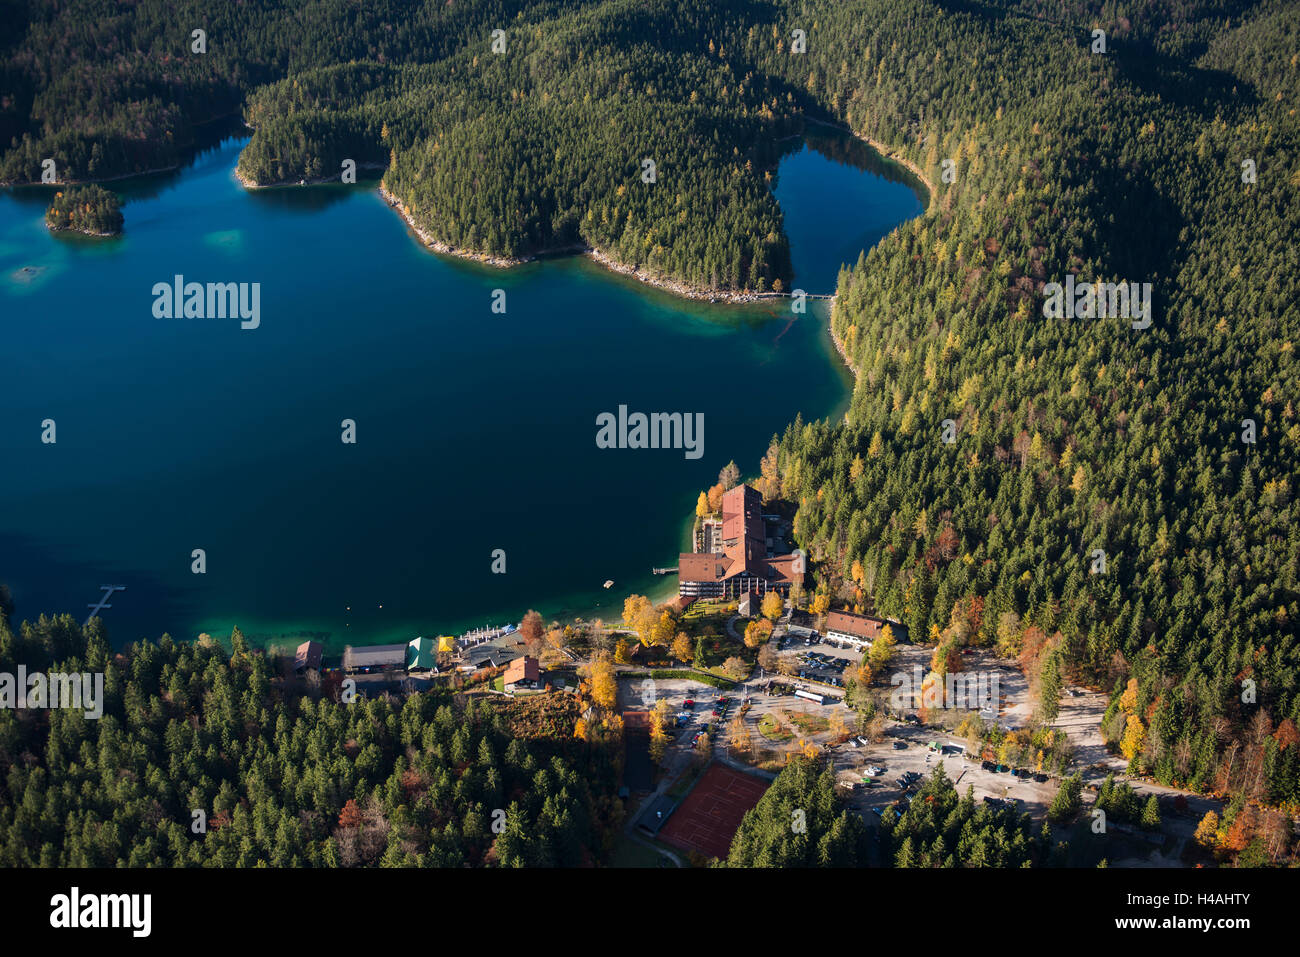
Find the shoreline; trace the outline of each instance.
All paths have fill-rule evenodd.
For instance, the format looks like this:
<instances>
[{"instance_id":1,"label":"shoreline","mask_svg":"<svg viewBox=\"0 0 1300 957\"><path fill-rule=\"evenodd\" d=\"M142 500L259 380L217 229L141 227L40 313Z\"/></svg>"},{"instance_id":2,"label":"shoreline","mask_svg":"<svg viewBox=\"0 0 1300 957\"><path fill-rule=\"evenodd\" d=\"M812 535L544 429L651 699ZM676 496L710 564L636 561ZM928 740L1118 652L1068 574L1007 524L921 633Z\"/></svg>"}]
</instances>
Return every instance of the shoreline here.
<instances>
[{"instance_id":1,"label":"shoreline","mask_svg":"<svg viewBox=\"0 0 1300 957\"><path fill-rule=\"evenodd\" d=\"M121 235L123 231L111 232L100 232L70 227L55 227L47 223L46 226L52 234L65 233L74 233L95 238L111 238Z\"/></svg>"},{"instance_id":2,"label":"shoreline","mask_svg":"<svg viewBox=\"0 0 1300 957\"><path fill-rule=\"evenodd\" d=\"M901 166L920 180L926 189L926 212L930 211L930 202L935 196L935 186L916 164L890 146L866 135L849 130L849 133L861 140L886 159Z\"/></svg>"},{"instance_id":3,"label":"shoreline","mask_svg":"<svg viewBox=\"0 0 1300 957\"><path fill-rule=\"evenodd\" d=\"M182 168L182 163L178 162L171 165L137 172L125 173L113 176L79 180L60 180L52 183L38 182L0 182L0 188L63 187L100 184L178 170Z\"/></svg>"},{"instance_id":4,"label":"shoreline","mask_svg":"<svg viewBox=\"0 0 1300 957\"><path fill-rule=\"evenodd\" d=\"M936 195L935 187L917 164L891 147L870 137L847 128L843 128L853 136L863 141L884 158L901 166L906 169L924 185L927 191L925 212L929 212Z\"/></svg>"},{"instance_id":5,"label":"shoreline","mask_svg":"<svg viewBox=\"0 0 1300 957\"><path fill-rule=\"evenodd\" d=\"M246 176L239 168L238 161L232 171L235 179L244 188L248 190L258 190L303 187L322 185L357 185L355 184L343 184L338 176L318 177L311 180L301 180L294 182L289 180L273 183L259 183ZM357 164L357 170L383 170L387 167L382 164L372 163Z\"/></svg>"},{"instance_id":6,"label":"shoreline","mask_svg":"<svg viewBox=\"0 0 1300 957\"><path fill-rule=\"evenodd\" d=\"M928 212L936 191L932 183L919 166L913 161L892 147L867 135L838 122L816 119L811 122L835 129L864 143L885 160L901 166L914 176L925 188L927 192L925 212Z\"/></svg>"},{"instance_id":7,"label":"shoreline","mask_svg":"<svg viewBox=\"0 0 1300 957\"><path fill-rule=\"evenodd\" d=\"M423 244L435 252L500 268L507 268L565 255L579 255L587 257L609 270L688 299L713 303L750 304L773 298L788 298L788 293L765 293L702 290L675 279L655 276L616 260L609 254L601 250L581 244L541 250L519 258L498 257L453 246L435 238L417 223L407 207L381 183L377 192L390 208L396 211Z\"/></svg>"},{"instance_id":8,"label":"shoreline","mask_svg":"<svg viewBox=\"0 0 1300 957\"><path fill-rule=\"evenodd\" d=\"M850 402L859 378L859 372L853 363L844 344L834 329L834 301L832 301L831 315L828 321L828 327L831 339L837 353L854 378L854 389L850 391Z\"/></svg>"}]
</instances>

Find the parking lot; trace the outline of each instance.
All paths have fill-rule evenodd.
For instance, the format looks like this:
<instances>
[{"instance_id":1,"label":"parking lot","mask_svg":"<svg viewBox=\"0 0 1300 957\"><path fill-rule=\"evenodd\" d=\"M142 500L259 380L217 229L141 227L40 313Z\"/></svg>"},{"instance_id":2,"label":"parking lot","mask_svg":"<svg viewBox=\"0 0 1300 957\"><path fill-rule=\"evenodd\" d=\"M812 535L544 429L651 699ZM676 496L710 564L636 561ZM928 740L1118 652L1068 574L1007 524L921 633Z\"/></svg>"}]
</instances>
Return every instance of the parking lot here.
<instances>
[{"instance_id":1,"label":"parking lot","mask_svg":"<svg viewBox=\"0 0 1300 957\"><path fill-rule=\"evenodd\" d=\"M1016 800L1020 809L1040 818L1045 813L1058 788L1059 782L1051 779L1042 782L985 769L980 761L952 751L952 747L965 747L963 742L937 729L904 724L891 724L884 741L857 748L847 744L829 750L840 782L859 782L850 799L872 825L877 819L871 807L886 807L902 798L906 789L898 785L898 779L908 772L927 778L939 764L962 795L970 785L977 801L986 797ZM872 765L884 767L884 773L876 776L875 787L861 786L864 769ZM928 745L932 742L949 749L948 753L930 751ZM895 749L894 742L901 742L905 747Z\"/></svg>"},{"instance_id":2,"label":"parking lot","mask_svg":"<svg viewBox=\"0 0 1300 957\"><path fill-rule=\"evenodd\" d=\"M845 681L860 664L862 654L850 645L831 642L809 630L793 627L785 633L775 637L778 652L795 656L798 662L797 676L800 680L829 686L833 689L840 689L829 693L841 694Z\"/></svg>"}]
</instances>

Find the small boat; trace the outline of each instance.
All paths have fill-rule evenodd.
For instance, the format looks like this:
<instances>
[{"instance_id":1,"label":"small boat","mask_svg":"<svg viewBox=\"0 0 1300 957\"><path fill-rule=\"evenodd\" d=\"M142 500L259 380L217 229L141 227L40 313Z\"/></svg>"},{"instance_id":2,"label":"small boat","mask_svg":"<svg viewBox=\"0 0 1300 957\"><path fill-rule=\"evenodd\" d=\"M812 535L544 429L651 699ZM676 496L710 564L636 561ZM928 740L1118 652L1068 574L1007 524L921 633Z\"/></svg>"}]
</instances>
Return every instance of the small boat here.
<instances>
[{"instance_id":1,"label":"small boat","mask_svg":"<svg viewBox=\"0 0 1300 957\"><path fill-rule=\"evenodd\" d=\"M606 580L603 585L603 588L608 589L612 587L615 581L612 580Z\"/></svg>"}]
</instances>

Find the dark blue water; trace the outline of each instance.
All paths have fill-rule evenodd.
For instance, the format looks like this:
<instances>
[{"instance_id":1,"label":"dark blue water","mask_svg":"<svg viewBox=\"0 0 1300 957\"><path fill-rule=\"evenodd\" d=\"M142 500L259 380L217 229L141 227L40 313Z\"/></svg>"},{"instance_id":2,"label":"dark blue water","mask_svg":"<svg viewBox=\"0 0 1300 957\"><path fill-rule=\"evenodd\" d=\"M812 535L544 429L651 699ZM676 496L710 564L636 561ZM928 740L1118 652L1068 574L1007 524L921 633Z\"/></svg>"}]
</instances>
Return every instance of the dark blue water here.
<instances>
[{"instance_id":1,"label":"dark blue water","mask_svg":"<svg viewBox=\"0 0 1300 957\"><path fill-rule=\"evenodd\" d=\"M48 192L22 189L0 195L0 580L12 588L19 618L66 611L83 618L103 583L127 585L102 615L115 643L160 635L226 634L234 624L262 644L316 636L330 645L391 640L516 619L531 606L551 616L619 614L625 594L675 588L675 578L652 578L650 567L675 563L697 495L731 458L752 474L771 437L793 419L838 414L850 383L831 348L822 304L793 321L784 306L736 307L685 302L572 257L502 271L438 257L422 248L370 185L246 192L231 176L243 139L227 139L180 172L114 185L127 198L125 235L109 240L50 235L42 223ZM783 159L777 181L799 277L809 291L831 291L839 263L921 208L912 190L896 181L806 150ZM704 413L704 455L692 461L679 450L605 450L595 447L597 414L636 410ZM236 319L155 319L153 286L180 273L189 281L261 283L260 327L243 331ZM489 310L494 288L507 291L506 315ZM339 441L344 418L357 422L356 445ZM206 550L207 574L193 574L191 553ZM56 422L57 444L40 442L45 419ZM492 573L493 549L506 552L506 574Z\"/></svg>"}]
</instances>

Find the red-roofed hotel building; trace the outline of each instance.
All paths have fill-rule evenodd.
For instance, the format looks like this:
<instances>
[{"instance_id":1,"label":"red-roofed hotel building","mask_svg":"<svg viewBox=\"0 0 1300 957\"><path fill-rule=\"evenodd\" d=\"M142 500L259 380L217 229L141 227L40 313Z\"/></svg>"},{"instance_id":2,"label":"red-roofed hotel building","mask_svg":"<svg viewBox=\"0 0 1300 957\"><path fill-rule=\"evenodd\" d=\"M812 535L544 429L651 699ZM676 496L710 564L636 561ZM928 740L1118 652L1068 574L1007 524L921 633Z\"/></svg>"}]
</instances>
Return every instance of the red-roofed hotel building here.
<instances>
[{"instance_id":1,"label":"red-roofed hotel building","mask_svg":"<svg viewBox=\"0 0 1300 957\"><path fill-rule=\"evenodd\" d=\"M774 590L785 596L795 581L802 581L804 572L795 570L799 558L794 554L768 555L766 525L762 515L760 492L747 485L739 485L724 493L721 522L713 521L697 539L697 551L679 555L679 596L695 598L738 598L746 591L759 595Z\"/></svg>"}]
</instances>

